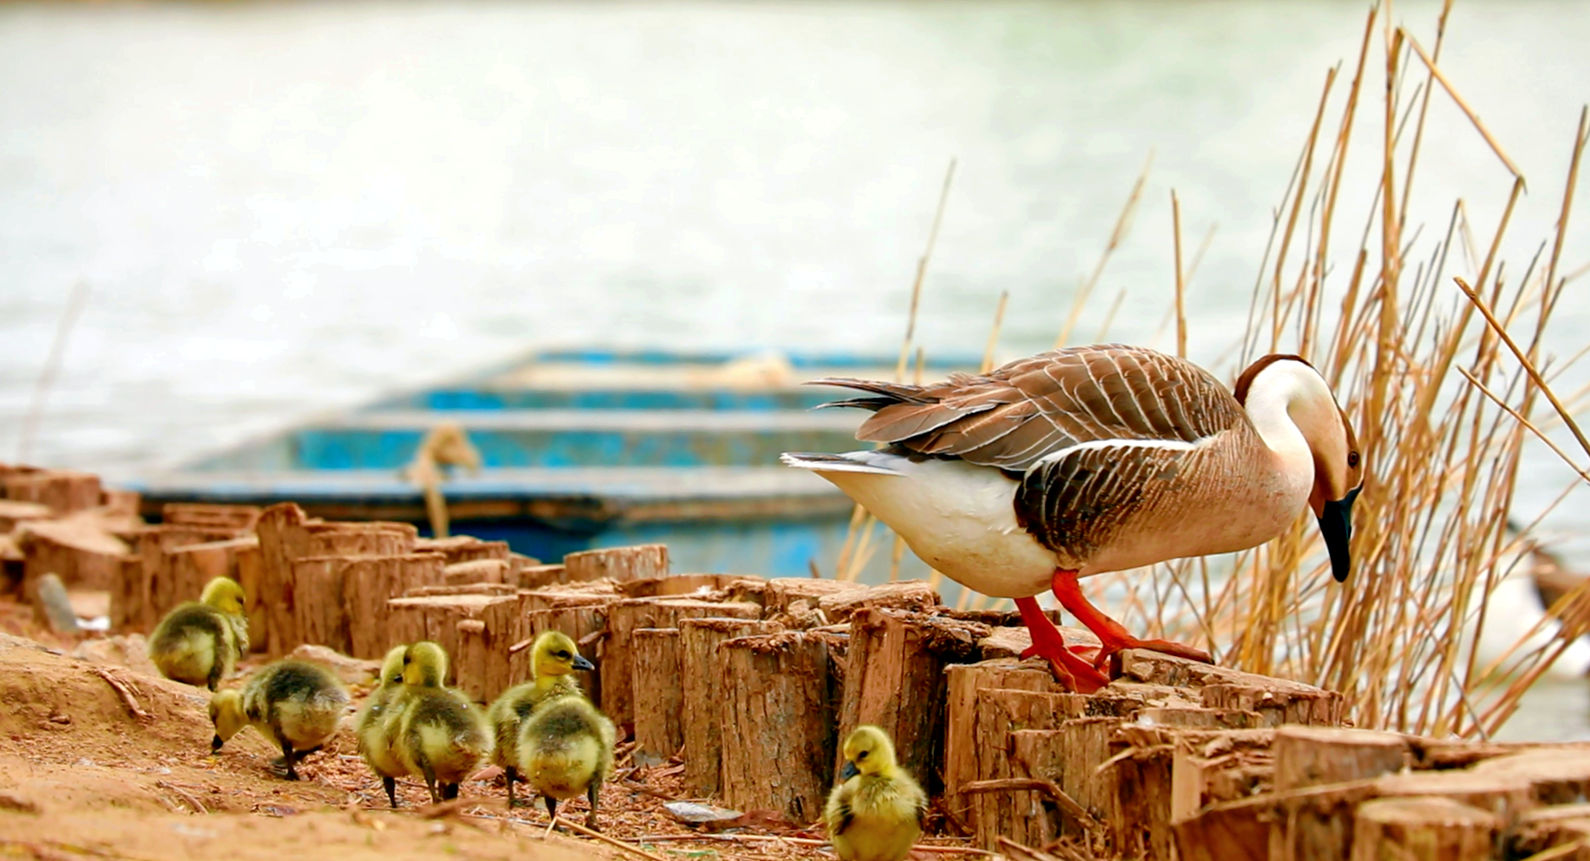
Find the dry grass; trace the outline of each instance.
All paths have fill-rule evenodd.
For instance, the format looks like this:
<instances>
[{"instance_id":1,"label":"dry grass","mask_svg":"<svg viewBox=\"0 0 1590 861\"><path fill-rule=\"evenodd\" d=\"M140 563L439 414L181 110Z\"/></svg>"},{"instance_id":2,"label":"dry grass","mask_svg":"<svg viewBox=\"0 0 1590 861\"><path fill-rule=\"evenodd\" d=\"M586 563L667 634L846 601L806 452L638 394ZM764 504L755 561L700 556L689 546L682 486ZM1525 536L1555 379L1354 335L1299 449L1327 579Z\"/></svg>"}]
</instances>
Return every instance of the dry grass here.
<instances>
[{"instance_id":1,"label":"dry grass","mask_svg":"<svg viewBox=\"0 0 1590 861\"><path fill-rule=\"evenodd\" d=\"M1229 558L1184 560L1161 566L1151 578L1131 572L1092 579L1089 586L1134 630L1207 644L1225 665L1314 682L1345 693L1357 725L1438 734L1489 734L1510 715L1525 687L1560 654L1567 641L1518 650L1501 666L1481 666L1472 637L1491 612L1490 591L1524 556L1523 542L1506 532L1524 447L1544 439L1566 463L1564 489L1590 476L1551 435L1567 432L1588 456L1590 447L1573 419L1584 392L1562 399L1549 386L1564 366L1547 367L1541 340L1568 279L1558 273L1587 124L1564 147L1573 153L1555 231L1516 275L1500 253L1526 182L1518 167L1439 65L1451 3L1441 13L1430 52L1377 7L1368 12L1350 82L1342 89L1340 68L1330 69L1261 264L1237 365L1269 352L1299 352L1313 361L1341 395L1368 462L1368 479L1355 509L1354 573L1344 587L1333 584L1316 526L1305 516L1277 540ZM1471 220L1468 203L1457 196L1442 234L1407 223L1421 149L1453 144L1452 131L1426 138L1427 116L1436 97L1457 107L1496 157L1492 165L1476 165L1472 180L1508 190L1502 207ZM1065 344L1112 251L1123 241L1144 184L1139 176L1094 273L1083 286L1059 336ZM1176 346L1185 352L1190 273L1181 266L1180 204L1173 196ZM1372 199L1366 211L1348 211L1344 168L1350 158L1378 167L1375 187L1350 189ZM869 520L840 569L855 575L873 543Z\"/></svg>"}]
</instances>

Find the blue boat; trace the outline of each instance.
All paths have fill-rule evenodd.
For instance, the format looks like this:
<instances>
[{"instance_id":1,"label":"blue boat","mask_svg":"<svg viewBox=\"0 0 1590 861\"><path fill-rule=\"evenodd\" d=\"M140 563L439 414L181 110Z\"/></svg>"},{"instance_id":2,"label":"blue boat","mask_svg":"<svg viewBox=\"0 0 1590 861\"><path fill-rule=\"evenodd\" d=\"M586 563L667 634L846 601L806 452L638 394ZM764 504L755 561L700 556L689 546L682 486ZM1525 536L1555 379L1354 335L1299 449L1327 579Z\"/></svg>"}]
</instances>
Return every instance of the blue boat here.
<instances>
[{"instance_id":1,"label":"blue boat","mask_svg":"<svg viewBox=\"0 0 1590 861\"><path fill-rule=\"evenodd\" d=\"M407 521L429 534L424 492L400 473L414 458L423 436L444 421L457 422L482 458L479 473L457 470L441 483L453 532L508 542L517 552L554 562L570 551L647 542L667 542L674 571L804 576L815 568L830 576L849 527L852 503L831 485L803 471L779 465L778 453L793 450L840 451L857 447L853 433L861 417L851 410L811 411L836 391L798 383L827 374L887 378L895 373L891 357L833 353L763 353L584 350L547 350L444 384L393 394L341 415L315 420L136 481L149 517L166 502L271 503L294 500L313 515L330 519ZM933 377L977 367L975 358L954 357L930 362L923 372ZM868 569L889 566L886 547Z\"/></svg>"}]
</instances>

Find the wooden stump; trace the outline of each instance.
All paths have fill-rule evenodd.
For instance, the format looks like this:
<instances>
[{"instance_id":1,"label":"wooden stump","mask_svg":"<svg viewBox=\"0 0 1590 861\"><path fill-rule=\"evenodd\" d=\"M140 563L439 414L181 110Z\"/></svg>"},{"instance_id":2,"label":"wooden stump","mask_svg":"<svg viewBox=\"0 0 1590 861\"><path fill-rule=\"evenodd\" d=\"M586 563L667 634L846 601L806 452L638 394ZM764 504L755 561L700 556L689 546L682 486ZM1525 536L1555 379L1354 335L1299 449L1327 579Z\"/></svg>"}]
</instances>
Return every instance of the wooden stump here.
<instances>
[{"instance_id":1,"label":"wooden stump","mask_svg":"<svg viewBox=\"0 0 1590 861\"><path fill-rule=\"evenodd\" d=\"M182 503L170 502L163 505L161 511L161 520L163 524L186 526L222 531L251 532L257 524L261 511L258 506L202 503Z\"/></svg>"},{"instance_id":2,"label":"wooden stump","mask_svg":"<svg viewBox=\"0 0 1590 861\"><path fill-rule=\"evenodd\" d=\"M1121 675L1125 679L1182 688L1198 688L1201 696L1199 704L1206 708L1253 712L1259 715L1263 726L1294 724L1337 726L1343 722L1344 702L1340 694L1302 683L1258 675L1143 650L1127 650L1120 653Z\"/></svg>"},{"instance_id":3,"label":"wooden stump","mask_svg":"<svg viewBox=\"0 0 1590 861\"><path fill-rule=\"evenodd\" d=\"M509 685L509 663L506 658L509 647L523 639L525 617L521 611L522 599L516 595L465 594L397 598L389 601L392 643L410 643L420 640L431 640L442 646L450 656L448 681L478 702L488 701Z\"/></svg>"},{"instance_id":4,"label":"wooden stump","mask_svg":"<svg viewBox=\"0 0 1590 861\"><path fill-rule=\"evenodd\" d=\"M682 719L683 703L683 683L680 658L680 633L678 628L639 628L631 631L630 646L633 657L632 702L639 704L634 714L635 762L642 767L660 764L679 752L683 743Z\"/></svg>"},{"instance_id":5,"label":"wooden stump","mask_svg":"<svg viewBox=\"0 0 1590 861\"><path fill-rule=\"evenodd\" d=\"M408 594L418 588L441 584L444 578L444 556L438 553L423 552L386 556L346 556L342 569L342 599L349 622L349 655L356 658L380 659L391 646L402 641L392 638L389 600Z\"/></svg>"},{"instance_id":6,"label":"wooden stump","mask_svg":"<svg viewBox=\"0 0 1590 861\"><path fill-rule=\"evenodd\" d=\"M1401 771L1411 759L1406 740L1398 734L1335 728L1287 726L1274 731L1274 789L1279 793L1306 787L1356 781ZM1354 813L1350 807L1338 804L1320 804L1305 800L1283 803L1288 812L1282 850L1300 857L1345 857L1353 844Z\"/></svg>"},{"instance_id":7,"label":"wooden stump","mask_svg":"<svg viewBox=\"0 0 1590 861\"><path fill-rule=\"evenodd\" d=\"M209 542L230 540L238 536L235 531L186 526L144 526L130 535L139 564L131 577L124 576L112 591L111 610L111 624L114 629L150 631L177 602L199 599L197 594L176 597L172 586L171 553L180 547ZM251 642L257 632L251 627ZM247 595L250 600L257 600L255 595Z\"/></svg>"},{"instance_id":8,"label":"wooden stump","mask_svg":"<svg viewBox=\"0 0 1590 861\"><path fill-rule=\"evenodd\" d=\"M561 563L553 565L525 565L511 571L509 582L522 589L538 589L567 582L566 569Z\"/></svg>"},{"instance_id":9,"label":"wooden stump","mask_svg":"<svg viewBox=\"0 0 1590 861\"><path fill-rule=\"evenodd\" d=\"M256 527L261 553L261 600L266 608L265 617L270 654L282 655L306 640L297 628L297 604L293 580L293 562L299 559L320 556L393 555L410 553L416 542L416 530L411 524L371 523L326 523L308 518L295 503L281 503L264 509Z\"/></svg>"},{"instance_id":10,"label":"wooden stump","mask_svg":"<svg viewBox=\"0 0 1590 861\"><path fill-rule=\"evenodd\" d=\"M723 679L721 725L734 731L723 745L721 787L724 803L739 810L770 809L796 823L808 823L820 816L825 798L836 776L833 769L835 746L834 695L828 642L819 634L799 630L726 640L719 646L718 657Z\"/></svg>"},{"instance_id":11,"label":"wooden stump","mask_svg":"<svg viewBox=\"0 0 1590 861\"><path fill-rule=\"evenodd\" d=\"M768 580L762 588L765 615L786 614L799 609L796 605L815 610L821 597L857 590L858 584L851 582L806 577L808 578L776 578Z\"/></svg>"},{"instance_id":12,"label":"wooden stump","mask_svg":"<svg viewBox=\"0 0 1590 861\"><path fill-rule=\"evenodd\" d=\"M634 651L630 639L633 631L640 628L678 628L681 619L706 617L757 618L761 610L754 604L736 602L720 603L687 598L639 598L619 600L608 607L606 637L602 650L602 669L604 685L600 701L603 712L620 727L633 724L635 707L632 695L635 689L631 681Z\"/></svg>"},{"instance_id":13,"label":"wooden stump","mask_svg":"<svg viewBox=\"0 0 1590 861\"><path fill-rule=\"evenodd\" d=\"M682 693L681 729L684 742L685 783L691 793L703 797L716 796L721 788L722 734L722 706L724 699L724 680L718 660L718 646L724 642L735 638L773 632L777 627L768 621L750 619L705 617L684 619L679 622Z\"/></svg>"},{"instance_id":14,"label":"wooden stump","mask_svg":"<svg viewBox=\"0 0 1590 861\"><path fill-rule=\"evenodd\" d=\"M198 600L206 584L215 577L224 576L241 582L240 561L243 555L258 546L256 537L245 537L183 545L163 553L163 569L169 577L151 584L160 590L151 596L152 602L161 615L182 602Z\"/></svg>"},{"instance_id":15,"label":"wooden stump","mask_svg":"<svg viewBox=\"0 0 1590 861\"><path fill-rule=\"evenodd\" d=\"M251 651L255 653L266 653L270 652L269 632L266 620L266 607L260 593L263 566L262 557L257 536L249 536L251 541L238 550L236 559L237 581L245 591L245 610L249 625Z\"/></svg>"},{"instance_id":16,"label":"wooden stump","mask_svg":"<svg viewBox=\"0 0 1590 861\"><path fill-rule=\"evenodd\" d=\"M507 559L478 559L447 564L444 569L443 582L450 584L490 583L499 584L506 583L509 567Z\"/></svg>"},{"instance_id":17,"label":"wooden stump","mask_svg":"<svg viewBox=\"0 0 1590 861\"><path fill-rule=\"evenodd\" d=\"M462 535L445 538L417 538L414 550L418 552L437 552L444 556L448 565L481 560L508 560L511 554L507 541L486 541L473 536Z\"/></svg>"},{"instance_id":18,"label":"wooden stump","mask_svg":"<svg viewBox=\"0 0 1590 861\"><path fill-rule=\"evenodd\" d=\"M49 507L59 516L100 506L102 499L102 487L99 477L93 474L63 470L36 470L38 471L10 472L0 478L0 485L6 498L19 501L40 503Z\"/></svg>"},{"instance_id":19,"label":"wooden stump","mask_svg":"<svg viewBox=\"0 0 1590 861\"><path fill-rule=\"evenodd\" d=\"M1355 831L1350 858L1354 861L1378 861L1389 858L1406 859L1410 861L1461 861L1493 857L1497 845L1498 823L1492 814L1450 799L1414 797L1368 801L1359 807L1355 819Z\"/></svg>"},{"instance_id":20,"label":"wooden stump","mask_svg":"<svg viewBox=\"0 0 1590 861\"><path fill-rule=\"evenodd\" d=\"M666 597L692 597L709 599L713 596L723 596L731 588L749 579L744 575L718 574L672 574L668 576L633 580L618 584L620 592L627 598Z\"/></svg>"},{"instance_id":21,"label":"wooden stump","mask_svg":"<svg viewBox=\"0 0 1590 861\"><path fill-rule=\"evenodd\" d=\"M816 601L817 608L829 624L847 623L856 613L869 608L890 608L925 613L931 612L940 605L939 596L925 581L902 581L876 586L853 589L821 596Z\"/></svg>"},{"instance_id":22,"label":"wooden stump","mask_svg":"<svg viewBox=\"0 0 1590 861\"><path fill-rule=\"evenodd\" d=\"M947 714L945 666L975 661L981 656L977 642L990 632L987 626L940 616L864 606L849 616L850 636L839 722L839 736L842 740L859 724L879 725L894 741L902 763L932 796L942 790L943 742Z\"/></svg>"},{"instance_id":23,"label":"wooden stump","mask_svg":"<svg viewBox=\"0 0 1590 861\"><path fill-rule=\"evenodd\" d=\"M563 560L569 581L590 581L602 579L624 581L665 576L668 571L668 556L666 544L649 544L624 547L601 549L567 554Z\"/></svg>"},{"instance_id":24,"label":"wooden stump","mask_svg":"<svg viewBox=\"0 0 1590 861\"><path fill-rule=\"evenodd\" d=\"M54 518L53 509L41 503L0 499L0 534L12 532L21 524L32 521L42 521Z\"/></svg>"},{"instance_id":25,"label":"wooden stump","mask_svg":"<svg viewBox=\"0 0 1590 861\"><path fill-rule=\"evenodd\" d=\"M1563 861L1590 861L1590 804L1581 803L1548 808L1528 814L1507 837L1506 858L1526 858L1554 850L1554 857ZM1571 851L1563 852L1571 846Z\"/></svg>"},{"instance_id":26,"label":"wooden stump","mask_svg":"<svg viewBox=\"0 0 1590 861\"><path fill-rule=\"evenodd\" d=\"M119 584L123 558L130 551L124 542L90 523L66 521L44 521L30 524L17 538L17 545L24 556L22 593L31 601L34 597L33 584L46 573L55 573L69 588L113 591Z\"/></svg>"}]
</instances>

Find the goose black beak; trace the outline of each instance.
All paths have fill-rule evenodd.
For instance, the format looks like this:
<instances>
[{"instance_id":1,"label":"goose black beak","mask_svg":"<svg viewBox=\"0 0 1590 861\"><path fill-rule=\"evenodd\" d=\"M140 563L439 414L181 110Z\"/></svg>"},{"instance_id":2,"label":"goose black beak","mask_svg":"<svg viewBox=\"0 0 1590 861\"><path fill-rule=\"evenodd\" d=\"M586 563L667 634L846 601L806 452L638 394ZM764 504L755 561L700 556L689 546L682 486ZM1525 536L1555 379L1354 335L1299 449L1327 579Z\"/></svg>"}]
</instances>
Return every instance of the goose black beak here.
<instances>
[{"instance_id":1,"label":"goose black beak","mask_svg":"<svg viewBox=\"0 0 1590 861\"><path fill-rule=\"evenodd\" d=\"M217 733L212 737L211 746L212 753L218 752L222 747L224 743Z\"/></svg>"},{"instance_id":2,"label":"goose black beak","mask_svg":"<svg viewBox=\"0 0 1590 861\"><path fill-rule=\"evenodd\" d=\"M847 780L860 774L859 770L854 763L847 760L841 770L841 780Z\"/></svg>"},{"instance_id":3,"label":"goose black beak","mask_svg":"<svg viewBox=\"0 0 1590 861\"><path fill-rule=\"evenodd\" d=\"M575 670L595 671L596 667L591 661L580 655L576 655L573 660L572 665Z\"/></svg>"},{"instance_id":4,"label":"goose black beak","mask_svg":"<svg viewBox=\"0 0 1590 861\"><path fill-rule=\"evenodd\" d=\"M1352 506L1362 487L1351 490L1343 499L1326 501L1318 520L1331 560L1333 577L1338 582L1345 582L1351 569L1350 550L1350 540L1352 531L1351 512Z\"/></svg>"}]
</instances>

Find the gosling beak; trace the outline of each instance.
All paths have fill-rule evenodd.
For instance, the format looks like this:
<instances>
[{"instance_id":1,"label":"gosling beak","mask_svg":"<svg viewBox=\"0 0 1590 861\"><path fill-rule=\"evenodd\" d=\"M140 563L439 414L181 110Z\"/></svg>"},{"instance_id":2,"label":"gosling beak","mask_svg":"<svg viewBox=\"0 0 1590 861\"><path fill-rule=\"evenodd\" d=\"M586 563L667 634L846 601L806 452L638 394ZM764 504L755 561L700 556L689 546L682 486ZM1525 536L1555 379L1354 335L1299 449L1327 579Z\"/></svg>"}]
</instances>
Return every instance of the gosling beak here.
<instances>
[{"instance_id":1,"label":"gosling beak","mask_svg":"<svg viewBox=\"0 0 1590 861\"><path fill-rule=\"evenodd\" d=\"M850 761L846 761L841 771L841 780L847 780L860 774L859 770L854 763Z\"/></svg>"},{"instance_id":2,"label":"gosling beak","mask_svg":"<svg viewBox=\"0 0 1590 861\"><path fill-rule=\"evenodd\" d=\"M212 754L218 752L222 747L224 743L218 734L213 736L211 743Z\"/></svg>"},{"instance_id":3,"label":"gosling beak","mask_svg":"<svg viewBox=\"0 0 1590 861\"><path fill-rule=\"evenodd\" d=\"M1362 487L1351 490L1343 499L1324 502L1318 521L1323 536L1331 559L1333 577L1338 582L1345 582L1350 571L1350 539L1352 531L1351 512L1352 506Z\"/></svg>"},{"instance_id":4,"label":"gosling beak","mask_svg":"<svg viewBox=\"0 0 1590 861\"><path fill-rule=\"evenodd\" d=\"M572 667L577 670L594 671L598 668L590 661L581 655L576 655L573 660Z\"/></svg>"}]
</instances>

